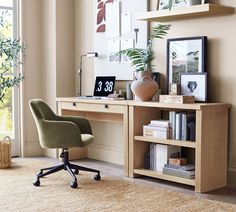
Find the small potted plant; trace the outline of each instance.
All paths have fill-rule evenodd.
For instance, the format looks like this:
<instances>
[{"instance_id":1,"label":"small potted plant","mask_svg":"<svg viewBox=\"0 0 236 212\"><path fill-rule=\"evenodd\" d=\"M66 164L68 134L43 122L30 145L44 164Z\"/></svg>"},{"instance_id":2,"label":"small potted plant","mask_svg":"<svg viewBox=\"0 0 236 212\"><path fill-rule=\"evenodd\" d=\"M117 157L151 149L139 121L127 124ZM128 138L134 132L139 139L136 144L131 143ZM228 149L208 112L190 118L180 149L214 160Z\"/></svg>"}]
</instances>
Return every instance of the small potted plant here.
<instances>
[{"instance_id":1,"label":"small potted plant","mask_svg":"<svg viewBox=\"0 0 236 212\"><path fill-rule=\"evenodd\" d=\"M153 39L157 38L162 39L166 36L169 29L170 29L170 25L159 25L154 27L153 28L151 35L149 36L147 48L146 49L138 48L131 48L120 51L119 53L123 55L128 57L131 62L131 67L132 65L135 69L136 74L135 75L136 80L132 82L131 87L132 90L135 95L136 99L143 101L148 101L152 99L152 98L156 93L158 89L158 84L152 79L152 75L154 66L150 63L155 59L154 54L152 47L153 43Z\"/></svg>"},{"instance_id":2,"label":"small potted plant","mask_svg":"<svg viewBox=\"0 0 236 212\"><path fill-rule=\"evenodd\" d=\"M7 110L5 110L6 105L9 105L11 101L10 94L11 96L11 88L19 85L23 78L19 71L18 72L19 67L22 63L22 54L24 50L24 46L19 39L15 39L9 38L10 30L11 32L10 26L8 22L8 12L3 12L0 16L0 106L1 114L0 118L3 118L3 115L6 115ZM0 138L0 168L6 168L10 167L11 163L11 144L9 136L6 137L4 139ZM9 101L4 101L5 98Z\"/></svg>"}]
</instances>

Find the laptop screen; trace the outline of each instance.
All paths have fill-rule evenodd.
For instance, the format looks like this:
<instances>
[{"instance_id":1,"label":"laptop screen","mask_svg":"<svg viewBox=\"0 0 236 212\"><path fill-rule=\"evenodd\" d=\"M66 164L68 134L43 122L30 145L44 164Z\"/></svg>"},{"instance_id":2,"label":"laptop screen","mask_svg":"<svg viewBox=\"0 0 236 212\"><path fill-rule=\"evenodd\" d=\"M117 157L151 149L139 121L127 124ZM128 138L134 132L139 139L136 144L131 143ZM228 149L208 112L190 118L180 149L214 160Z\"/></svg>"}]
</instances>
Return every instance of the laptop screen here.
<instances>
[{"instance_id":1,"label":"laptop screen","mask_svg":"<svg viewBox=\"0 0 236 212\"><path fill-rule=\"evenodd\" d=\"M94 90L94 96L103 96L105 97L109 95L109 94L113 94L114 92L115 81L116 77L114 76L97 76L96 78Z\"/></svg>"}]
</instances>

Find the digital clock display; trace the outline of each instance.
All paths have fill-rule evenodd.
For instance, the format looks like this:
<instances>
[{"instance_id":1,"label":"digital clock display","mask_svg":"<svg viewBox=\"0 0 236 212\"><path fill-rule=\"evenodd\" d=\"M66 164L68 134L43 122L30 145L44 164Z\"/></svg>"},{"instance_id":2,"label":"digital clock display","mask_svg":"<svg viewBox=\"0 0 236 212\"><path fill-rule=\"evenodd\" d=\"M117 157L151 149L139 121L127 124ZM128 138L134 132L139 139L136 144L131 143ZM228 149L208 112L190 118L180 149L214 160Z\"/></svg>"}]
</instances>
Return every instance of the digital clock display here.
<instances>
[{"instance_id":1,"label":"digital clock display","mask_svg":"<svg viewBox=\"0 0 236 212\"><path fill-rule=\"evenodd\" d=\"M113 76L100 76L96 77L96 79L94 91L94 96L108 96L109 94L113 94L114 92L115 78L117 77Z\"/></svg>"}]
</instances>

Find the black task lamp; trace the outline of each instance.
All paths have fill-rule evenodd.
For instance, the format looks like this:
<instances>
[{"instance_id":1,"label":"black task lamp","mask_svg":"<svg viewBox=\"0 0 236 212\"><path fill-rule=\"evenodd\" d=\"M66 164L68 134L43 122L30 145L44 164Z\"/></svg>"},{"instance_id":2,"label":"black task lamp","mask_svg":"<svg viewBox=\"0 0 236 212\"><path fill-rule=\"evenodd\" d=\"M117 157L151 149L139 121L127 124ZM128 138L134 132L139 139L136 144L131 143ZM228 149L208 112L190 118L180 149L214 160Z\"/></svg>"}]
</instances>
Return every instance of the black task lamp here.
<instances>
[{"instance_id":1,"label":"black task lamp","mask_svg":"<svg viewBox=\"0 0 236 212\"><path fill-rule=\"evenodd\" d=\"M90 52L84 55L81 55L80 60L80 70L79 68L78 72L80 76L80 92L79 93L81 97L82 94L82 65L83 63L82 62L84 57L91 58L93 58L98 57L98 53L96 52Z\"/></svg>"}]
</instances>

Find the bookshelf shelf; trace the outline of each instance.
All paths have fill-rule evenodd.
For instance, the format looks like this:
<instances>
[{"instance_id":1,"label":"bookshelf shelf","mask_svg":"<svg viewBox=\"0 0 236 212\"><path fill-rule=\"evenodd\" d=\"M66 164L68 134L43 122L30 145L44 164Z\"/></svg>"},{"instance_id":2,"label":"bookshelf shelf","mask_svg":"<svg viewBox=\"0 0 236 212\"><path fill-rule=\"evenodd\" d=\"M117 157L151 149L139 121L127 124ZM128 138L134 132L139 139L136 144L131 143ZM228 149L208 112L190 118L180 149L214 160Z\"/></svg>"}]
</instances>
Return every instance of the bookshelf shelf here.
<instances>
[{"instance_id":1,"label":"bookshelf shelf","mask_svg":"<svg viewBox=\"0 0 236 212\"><path fill-rule=\"evenodd\" d=\"M230 15L234 13L234 8L217 4L204 4L200 5L196 5L188 7L176 8L172 9L171 11L167 10L157 11L151 11L137 14L136 17L137 20L150 21L162 22L173 21L184 19L198 18L203 17L207 17L223 15Z\"/></svg>"},{"instance_id":2,"label":"bookshelf shelf","mask_svg":"<svg viewBox=\"0 0 236 212\"><path fill-rule=\"evenodd\" d=\"M164 174L160 172L144 169L134 169L134 173L137 174L143 175L151 177L158 178L163 180L167 180L170 181L184 184L188 185L195 186L195 179L189 179L173 176Z\"/></svg>"},{"instance_id":3,"label":"bookshelf shelf","mask_svg":"<svg viewBox=\"0 0 236 212\"><path fill-rule=\"evenodd\" d=\"M227 154L228 132L228 117L230 105L221 103L201 104L178 104L150 102L142 102L134 101L129 103L129 177L135 177L146 176L155 178L194 186L196 192L206 192L224 187L227 185ZM195 179L189 179L173 176L150 170L143 169L139 167L144 167L144 161L145 157L150 150L150 143L164 144L183 147L183 154L185 154L190 163L195 163ZM188 141L172 140L160 139L152 137L143 136L143 126L149 124L151 120L158 120L162 119L163 111L177 111L178 109L195 113L196 119L196 142Z\"/></svg>"},{"instance_id":4,"label":"bookshelf shelf","mask_svg":"<svg viewBox=\"0 0 236 212\"><path fill-rule=\"evenodd\" d=\"M139 141L155 143L162 144L178 146L193 148L195 149L196 147L196 142L188 141L172 140L159 139L154 137L142 136L134 136L134 140Z\"/></svg>"}]
</instances>

